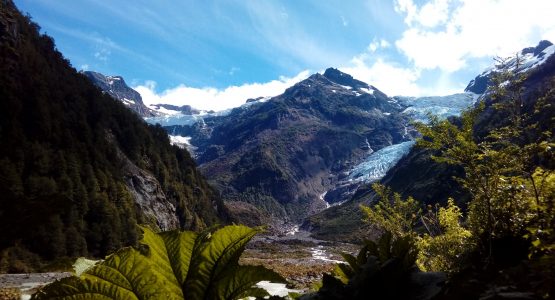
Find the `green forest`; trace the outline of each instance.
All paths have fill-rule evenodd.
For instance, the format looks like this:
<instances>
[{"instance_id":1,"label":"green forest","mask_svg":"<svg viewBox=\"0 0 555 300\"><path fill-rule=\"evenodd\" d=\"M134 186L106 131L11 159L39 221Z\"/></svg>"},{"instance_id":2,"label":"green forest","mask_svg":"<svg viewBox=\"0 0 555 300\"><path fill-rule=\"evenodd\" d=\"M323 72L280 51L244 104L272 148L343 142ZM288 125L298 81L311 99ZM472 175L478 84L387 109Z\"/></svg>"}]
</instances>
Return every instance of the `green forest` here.
<instances>
[{"instance_id":1,"label":"green forest","mask_svg":"<svg viewBox=\"0 0 555 300\"><path fill-rule=\"evenodd\" d=\"M166 132L161 127L150 126L119 102L101 92L86 78L77 72L55 47L53 39L39 32L39 26L31 21L30 16L22 16L11 3L2 1L1 5L0 72L0 230L0 272L29 272L49 267L46 263L65 257L89 256L101 257L123 246L136 244L138 238L137 223L158 226L153 220L146 219L137 208L126 185L122 167L125 162L117 153L121 152L138 167L152 174L159 182L168 201L175 205L181 229L201 229L226 220L226 213L222 203L197 170L194 162L187 151L170 145Z\"/></svg>"}]
</instances>

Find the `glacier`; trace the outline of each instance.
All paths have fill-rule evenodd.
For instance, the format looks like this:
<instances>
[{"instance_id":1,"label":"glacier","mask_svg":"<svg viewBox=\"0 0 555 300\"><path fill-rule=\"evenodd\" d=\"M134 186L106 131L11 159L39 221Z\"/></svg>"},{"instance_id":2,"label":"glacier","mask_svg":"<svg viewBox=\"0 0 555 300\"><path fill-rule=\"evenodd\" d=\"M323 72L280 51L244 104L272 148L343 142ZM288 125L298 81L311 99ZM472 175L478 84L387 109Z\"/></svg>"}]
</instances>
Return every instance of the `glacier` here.
<instances>
[{"instance_id":1,"label":"glacier","mask_svg":"<svg viewBox=\"0 0 555 300\"><path fill-rule=\"evenodd\" d=\"M469 92L461 93L445 96L408 97L398 96L393 97L396 101L405 107L403 113L406 114L415 121L427 123L428 119L428 113L438 116L441 120L451 116L459 116L463 110L472 106L476 102L480 95Z\"/></svg>"},{"instance_id":2,"label":"glacier","mask_svg":"<svg viewBox=\"0 0 555 300\"><path fill-rule=\"evenodd\" d=\"M409 116L412 120L425 123L428 122L428 114L432 114L438 116L441 120L451 116L459 116L463 110L469 108L476 102L480 95L469 92L443 96L411 97L396 96L391 99L405 107L403 113ZM407 141L400 143L388 146L372 153L361 162L350 170L347 180L354 182L363 182L367 183L377 181L384 177L386 174L403 156L407 154L415 143L414 141Z\"/></svg>"},{"instance_id":3,"label":"glacier","mask_svg":"<svg viewBox=\"0 0 555 300\"><path fill-rule=\"evenodd\" d=\"M347 178L349 181L360 182L373 182L378 180L385 176L388 170L394 166L403 156L407 154L415 143L415 141L407 141L404 142L385 147L371 154L362 162L351 169Z\"/></svg>"}]
</instances>

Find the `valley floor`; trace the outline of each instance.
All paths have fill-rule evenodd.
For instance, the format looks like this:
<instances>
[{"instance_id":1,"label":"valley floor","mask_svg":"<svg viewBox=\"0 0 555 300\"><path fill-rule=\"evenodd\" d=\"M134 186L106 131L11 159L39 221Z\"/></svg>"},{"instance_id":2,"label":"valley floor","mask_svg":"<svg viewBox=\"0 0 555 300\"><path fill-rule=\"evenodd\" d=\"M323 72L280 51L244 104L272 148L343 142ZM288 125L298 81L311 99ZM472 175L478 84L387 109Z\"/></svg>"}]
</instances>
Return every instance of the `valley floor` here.
<instances>
[{"instance_id":1,"label":"valley floor","mask_svg":"<svg viewBox=\"0 0 555 300\"><path fill-rule=\"evenodd\" d=\"M305 291L310 290L313 285L320 282L324 273L330 273L334 268L336 264L342 261L341 252L355 253L358 249L357 245L318 240L310 237L310 233L303 231L299 231L292 234L277 236L266 236L262 235L254 238L247 247L240 260L241 264L258 265L262 265L275 271L287 279L289 283L288 287L294 289Z\"/></svg>"},{"instance_id":2,"label":"valley floor","mask_svg":"<svg viewBox=\"0 0 555 300\"><path fill-rule=\"evenodd\" d=\"M47 273L37 273L15 274L0 274L0 300L5 300L30 299L32 294L39 288L51 282L72 275L68 272L51 272Z\"/></svg>"}]
</instances>

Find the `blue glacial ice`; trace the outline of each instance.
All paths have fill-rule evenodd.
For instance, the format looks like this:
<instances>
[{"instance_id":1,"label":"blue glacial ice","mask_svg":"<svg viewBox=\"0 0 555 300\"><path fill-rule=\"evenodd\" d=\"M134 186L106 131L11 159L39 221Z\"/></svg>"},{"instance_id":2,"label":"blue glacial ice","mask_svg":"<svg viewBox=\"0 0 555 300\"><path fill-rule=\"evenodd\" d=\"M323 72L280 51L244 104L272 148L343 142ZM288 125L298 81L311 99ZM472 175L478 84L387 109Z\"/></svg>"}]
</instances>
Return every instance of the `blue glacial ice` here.
<instances>
[{"instance_id":1,"label":"blue glacial ice","mask_svg":"<svg viewBox=\"0 0 555 300\"><path fill-rule=\"evenodd\" d=\"M405 155L408 153L415 142L413 140L400 143L385 147L371 154L362 162L353 168L349 173L348 180L359 182L372 182L381 179L387 172L391 168Z\"/></svg>"}]
</instances>

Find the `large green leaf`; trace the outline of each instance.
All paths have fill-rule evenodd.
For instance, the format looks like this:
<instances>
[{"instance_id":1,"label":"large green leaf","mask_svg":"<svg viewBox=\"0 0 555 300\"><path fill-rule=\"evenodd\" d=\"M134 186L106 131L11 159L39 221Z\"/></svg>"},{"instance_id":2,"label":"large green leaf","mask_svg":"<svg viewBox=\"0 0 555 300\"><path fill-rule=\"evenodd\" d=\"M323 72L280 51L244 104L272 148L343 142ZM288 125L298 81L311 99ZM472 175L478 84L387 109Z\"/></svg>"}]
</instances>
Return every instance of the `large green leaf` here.
<instances>
[{"instance_id":1,"label":"large green leaf","mask_svg":"<svg viewBox=\"0 0 555 300\"><path fill-rule=\"evenodd\" d=\"M80 277L71 277L56 282L34 295L34 299L50 299L54 298L63 300L68 299L137 299L182 299L182 292L164 278L158 270L154 268L150 259L133 248L124 248L109 256L106 260L87 271Z\"/></svg>"},{"instance_id":2,"label":"large green leaf","mask_svg":"<svg viewBox=\"0 0 555 300\"><path fill-rule=\"evenodd\" d=\"M201 299L201 295L205 295L214 288L222 277L224 270L237 270L239 256L243 251L245 246L252 237L261 230L239 225L228 226L218 230L206 238L207 240L199 250L200 257L192 261L191 267L195 272L190 272L186 282L187 289L185 291L186 299Z\"/></svg>"},{"instance_id":3,"label":"large green leaf","mask_svg":"<svg viewBox=\"0 0 555 300\"><path fill-rule=\"evenodd\" d=\"M238 261L247 243L261 229L254 229L244 226L227 226L213 232L209 231L199 234L192 232L171 231L158 234L147 228L143 228L143 237L137 250L130 247L121 249L85 272L79 277L66 278L49 285L34 295L32 299L59 299L63 300L88 299L214 299L236 299L248 296L259 296L265 293L254 285L260 281L285 282L283 278L276 273L261 266L239 266Z\"/></svg>"},{"instance_id":4,"label":"large green leaf","mask_svg":"<svg viewBox=\"0 0 555 300\"><path fill-rule=\"evenodd\" d=\"M170 264L173 269L173 272L180 286L184 285L189 269L195 244L198 237L198 234L188 231L183 232L177 231L163 232L159 235L163 240L167 254L169 258Z\"/></svg>"}]
</instances>

